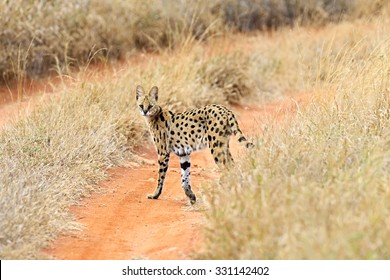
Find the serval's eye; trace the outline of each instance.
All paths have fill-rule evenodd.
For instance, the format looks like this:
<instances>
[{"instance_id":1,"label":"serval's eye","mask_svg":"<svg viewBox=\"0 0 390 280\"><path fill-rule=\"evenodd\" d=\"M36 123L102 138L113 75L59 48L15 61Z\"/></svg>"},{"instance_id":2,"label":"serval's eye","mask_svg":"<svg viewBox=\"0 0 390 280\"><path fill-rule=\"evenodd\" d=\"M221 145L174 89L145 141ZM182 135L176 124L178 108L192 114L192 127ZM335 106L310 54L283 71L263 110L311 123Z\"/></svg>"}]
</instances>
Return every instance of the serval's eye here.
<instances>
[{"instance_id":1,"label":"serval's eye","mask_svg":"<svg viewBox=\"0 0 390 280\"><path fill-rule=\"evenodd\" d=\"M139 105L140 108L143 112L143 105Z\"/></svg>"},{"instance_id":2,"label":"serval's eye","mask_svg":"<svg viewBox=\"0 0 390 280\"><path fill-rule=\"evenodd\" d=\"M152 109L153 106L151 105L149 105L147 109L148 112L150 109Z\"/></svg>"}]
</instances>

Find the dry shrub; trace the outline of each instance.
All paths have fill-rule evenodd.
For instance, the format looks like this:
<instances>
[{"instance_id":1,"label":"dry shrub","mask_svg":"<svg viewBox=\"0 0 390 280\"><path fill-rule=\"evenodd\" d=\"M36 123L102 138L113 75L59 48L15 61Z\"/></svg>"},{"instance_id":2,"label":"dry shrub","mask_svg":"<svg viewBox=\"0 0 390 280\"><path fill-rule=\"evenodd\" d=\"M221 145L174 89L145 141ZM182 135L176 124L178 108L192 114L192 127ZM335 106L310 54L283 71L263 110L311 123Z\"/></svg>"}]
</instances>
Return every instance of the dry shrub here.
<instances>
[{"instance_id":1,"label":"dry shrub","mask_svg":"<svg viewBox=\"0 0 390 280\"><path fill-rule=\"evenodd\" d=\"M354 10L355 0L341 0L337 1L317 0L312 0L308 1L302 0L274 0L270 1L260 0L219 0L213 8L213 12L218 14L223 20L226 25L239 31L250 31L257 30L276 29L287 25L291 26L296 23L301 24L308 24L321 25L327 22L339 21L351 14Z\"/></svg>"},{"instance_id":2,"label":"dry shrub","mask_svg":"<svg viewBox=\"0 0 390 280\"><path fill-rule=\"evenodd\" d=\"M211 15L208 8L210 5L203 1L191 2L193 1L170 2L166 3L158 0L154 0L153 3L147 2L138 2L133 9L135 17L133 27L133 39L136 48L149 51L161 51L167 48L172 49L178 46L184 46L192 43L196 40L201 41L217 33L220 28L215 19Z\"/></svg>"},{"instance_id":3,"label":"dry shrub","mask_svg":"<svg viewBox=\"0 0 390 280\"><path fill-rule=\"evenodd\" d=\"M136 49L155 51L191 44L196 40L202 41L212 36L233 30L246 31L272 29L295 24L312 24L316 25L345 18L361 17L388 11L390 7L386 1L341 0L336 1L318 0L305 1L275 0L270 1L260 0L220 0L213 2L203 0L193 1L169 1L155 0L146 2L138 0L130 1L87 0L51 1L36 0L30 1L14 0L0 3L0 66L0 77L3 82L26 76L34 78L55 68L61 72L66 72L69 66L80 66L93 59L122 58L128 53ZM99 55L93 55L98 51Z\"/></svg>"},{"instance_id":4,"label":"dry shrub","mask_svg":"<svg viewBox=\"0 0 390 280\"><path fill-rule=\"evenodd\" d=\"M11 80L22 75L34 78L51 70L57 64L57 70L66 71L70 65L77 66L84 64L92 59L109 58L120 58L135 48L154 51L177 46L185 43L193 38L204 39L213 32L210 27L212 19L205 14L200 15L195 6L186 1L180 3L172 2L167 4L157 0L152 3L143 1L136 1L126 2L122 1L94 0L47 1L37 0L27 2L20 0L15 1L7 1L0 3L0 23L2 27L0 34L0 74L3 81ZM93 55L98 51L99 56Z\"/></svg>"},{"instance_id":5,"label":"dry shrub","mask_svg":"<svg viewBox=\"0 0 390 280\"><path fill-rule=\"evenodd\" d=\"M353 16L359 18L368 17L377 17L381 15L389 16L390 12L390 2L386 0L376 0L368 1L360 0L356 0Z\"/></svg>"},{"instance_id":6,"label":"dry shrub","mask_svg":"<svg viewBox=\"0 0 390 280\"><path fill-rule=\"evenodd\" d=\"M227 27L235 29L242 32L246 32L256 30L264 30L270 28L275 28L293 23L293 19L288 16L284 1L265 1L259 0L255 1L245 0L230 0L224 1L222 0L217 2L213 8L213 12L223 19L224 22Z\"/></svg>"},{"instance_id":7,"label":"dry shrub","mask_svg":"<svg viewBox=\"0 0 390 280\"><path fill-rule=\"evenodd\" d=\"M89 59L93 49L108 48L101 40L100 27L105 24L91 11L89 1L72 0L68 1L44 1L38 0L26 2L21 0L2 2L0 22L2 29L0 33L1 48L0 53L0 73L3 80L11 79L23 72L30 77L35 77L50 70L57 61L67 64L74 63L73 59L77 59L77 63L81 64Z\"/></svg>"},{"instance_id":8,"label":"dry shrub","mask_svg":"<svg viewBox=\"0 0 390 280\"><path fill-rule=\"evenodd\" d=\"M199 74L203 83L209 86L210 88L221 91L228 103L238 103L241 99L249 96L255 89L253 84L249 77L249 56L238 53L235 54L230 54L211 58L210 60L204 63L199 71Z\"/></svg>"}]
</instances>

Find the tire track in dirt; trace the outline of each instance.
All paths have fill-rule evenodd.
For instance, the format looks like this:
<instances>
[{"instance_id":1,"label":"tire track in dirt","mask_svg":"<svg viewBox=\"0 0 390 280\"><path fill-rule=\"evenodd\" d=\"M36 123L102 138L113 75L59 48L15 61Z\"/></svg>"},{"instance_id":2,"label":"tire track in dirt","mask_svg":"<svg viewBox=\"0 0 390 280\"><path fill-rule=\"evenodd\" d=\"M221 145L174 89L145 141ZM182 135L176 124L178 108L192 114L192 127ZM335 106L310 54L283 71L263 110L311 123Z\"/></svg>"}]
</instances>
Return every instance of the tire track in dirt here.
<instances>
[{"instance_id":1,"label":"tire track in dirt","mask_svg":"<svg viewBox=\"0 0 390 280\"><path fill-rule=\"evenodd\" d=\"M69 209L77 218L78 222L85 226L84 230L80 232L65 233L53 242L44 252L57 259L192 259L195 253L202 250L203 238L202 229L205 222L203 201L199 198L195 206L190 206L188 200L181 187L179 158L172 154L163 192L158 200L147 200L146 195L153 192L156 185L157 171L157 155L152 145L139 149L138 155L147 162L132 168L113 168L110 173L110 179L100 185L108 192L95 194L83 201L81 206L73 206ZM288 109L292 107L295 101L287 100L258 108L251 108L235 107L234 111L238 119L240 126L247 138L260 134L263 120L281 116ZM199 187L209 180L217 180L219 176L209 150L208 149L191 154L191 184L197 197L201 198ZM237 160L245 154L244 150L233 136L230 142L233 156Z\"/></svg>"}]
</instances>

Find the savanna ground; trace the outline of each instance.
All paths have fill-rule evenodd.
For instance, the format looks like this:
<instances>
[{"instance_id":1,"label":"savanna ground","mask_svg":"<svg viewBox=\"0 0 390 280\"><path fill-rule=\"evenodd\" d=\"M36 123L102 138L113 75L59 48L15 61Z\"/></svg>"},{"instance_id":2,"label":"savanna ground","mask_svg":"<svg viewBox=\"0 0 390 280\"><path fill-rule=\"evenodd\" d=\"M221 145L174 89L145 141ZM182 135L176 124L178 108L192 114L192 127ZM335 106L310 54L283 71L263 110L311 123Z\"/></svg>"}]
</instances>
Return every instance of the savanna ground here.
<instances>
[{"instance_id":1,"label":"savanna ground","mask_svg":"<svg viewBox=\"0 0 390 280\"><path fill-rule=\"evenodd\" d=\"M165 252L174 252L173 258L239 259L389 259L390 253L390 109L390 70L389 3L381 1L219 1L212 7L204 2L172 2L175 9L184 9L185 14L173 9L166 10L159 0L148 7L137 1L131 3L98 1L69 1L65 4L54 1L48 6L34 0L22 9L5 1L0 4L4 29L0 34L2 51L0 61L4 92L19 103L25 97L30 79L45 75L56 75L55 82L49 83L50 96L34 98L33 108L12 121L7 121L0 134L0 255L2 259L71 258L171 258ZM224 103L237 111L248 136L253 137L255 148L236 157L236 169L214 173L206 158L194 165L194 183L201 201L193 207L187 206L179 185L179 175L172 161L171 184L165 188L161 201L147 201L145 195L153 189L156 173L146 174L140 171L151 164L151 143L144 123L135 107L134 89L136 84L159 86L162 104L175 111L210 103ZM187 250L168 243L159 251L149 247L163 228L153 227L153 214L164 222L164 214L173 211L176 232L171 230L171 236L178 237L187 220L199 242ZM117 240L119 245L110 256L60 255L55 245L68 246L92 236L92 245L98 241L107 252ZM137 227L112 219L112 225L103 222L107 236L89 234L93 226L83 227L83 219L93 218L96 212L88 213L88 207L94 202L102 217L133 217ZM140 182L145 192L130 188L126 190L117 185L106 186L116 180ZM276 105L268 115L260 110L288 99L289 106ZM123 202L107 198L116 193L123 193ZM139 223L150 225L151 230L139 231ZM60 235L75 241L57 241ZM144 205L142 213L132 202ZM137 238L136 246L125 238ZM98 203L103 196L111 203ZM185 243L176 238L177 244ZM55 19L47 15L57 14Z\"/></svg>"}]
</instances>

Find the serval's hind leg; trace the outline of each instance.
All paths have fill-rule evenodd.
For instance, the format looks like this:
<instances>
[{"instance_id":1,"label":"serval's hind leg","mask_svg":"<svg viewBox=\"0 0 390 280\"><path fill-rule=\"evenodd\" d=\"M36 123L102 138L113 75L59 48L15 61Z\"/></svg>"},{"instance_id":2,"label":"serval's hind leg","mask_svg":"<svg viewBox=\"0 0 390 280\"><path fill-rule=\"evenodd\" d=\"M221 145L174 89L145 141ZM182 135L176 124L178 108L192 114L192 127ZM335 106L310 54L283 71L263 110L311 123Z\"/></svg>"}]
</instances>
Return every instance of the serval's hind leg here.
<instances>
[{"instance_id":1,"label":"serval's hind leg","mask_svg":"<svg viewBox=\"0 0 390 280\"><path fill-rule=\"evenodd\" d=\"M196 201L196 197L194 193L192 192L190 184L190 155L185 155L180 157L181 177L182 186L184 190L185 193L190 200L191 204L194 204Z\"/></svg>"},{"instance_id":2,"label":"serval's hind leg","mask_svg":"<svg viewBox=\"0 0 390 280\"><path fill-rule=\"evenodd\" d=\"M224 168L230 167L233 163L233 158L229 150L229 148L228 137L227 139L212 141L209 144L211 152L212 155L215 162L221 171Z\"/></svg>"}]
</instances>

